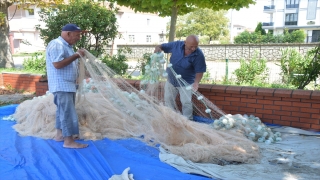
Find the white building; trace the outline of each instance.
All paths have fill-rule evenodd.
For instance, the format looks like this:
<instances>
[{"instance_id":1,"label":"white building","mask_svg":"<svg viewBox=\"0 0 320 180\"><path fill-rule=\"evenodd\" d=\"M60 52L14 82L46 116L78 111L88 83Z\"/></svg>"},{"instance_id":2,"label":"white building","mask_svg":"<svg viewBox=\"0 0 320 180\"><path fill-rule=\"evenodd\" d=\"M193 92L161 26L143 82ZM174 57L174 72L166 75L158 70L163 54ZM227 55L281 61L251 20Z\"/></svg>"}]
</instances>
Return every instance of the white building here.
<instances>
[{"instance_id":1,"label":"white building","mask_svg":"<svg viewBox=\"0 0 320 180\"><path fill-rule=\"evenodd\" d=\"M288 29L290 31L299 29L303 29L307 35L305 42L309 43L312 42L319 42L320 32L320 0L270 0L264 7L263 12L269 14L270 18L269 22L264 22L262 28L270 30L273 30L274 34L283 34L284 29Z\"/></svg>"},{"instance_id":2,"label":"white building","mask_svg":"<svg viewBox=\"0 0 320 180\"><path fill-rule=\"evenodd\" d=\"M124 7L119 7L120 9L116 16L117 18L118 30L121 35L121 38L116 38L113 45L122 44L158 44L165 41L165 32L168 19L157 16L159 15L148 13L136 13L131 9ZM45 50L44 41L40 37L40 33L36 30L35 26L39 24L44 23L39 21L40 18L38 12L41 9L31 5L28 9L18 8L17 5L13 5L8 8L8 15L10 30L10 40L12 49L12 53L23 52L35 52L41 50ZM43 24L40 26L44 27Z\"/></svg>"}]
</instances>

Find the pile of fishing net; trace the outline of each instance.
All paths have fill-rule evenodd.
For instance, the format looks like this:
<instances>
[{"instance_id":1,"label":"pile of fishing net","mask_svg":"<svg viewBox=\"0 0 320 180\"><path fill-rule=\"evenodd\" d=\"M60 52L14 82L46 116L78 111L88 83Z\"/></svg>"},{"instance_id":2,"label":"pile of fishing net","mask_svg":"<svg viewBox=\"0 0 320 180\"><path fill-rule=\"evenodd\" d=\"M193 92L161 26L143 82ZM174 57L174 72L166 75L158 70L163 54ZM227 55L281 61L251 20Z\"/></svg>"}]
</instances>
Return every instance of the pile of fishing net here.
<instances>
[{"instance_id":1,"label":"pile of fishing net","mask_svg":"<svg viewBox=\"0 0 320 180\"><path fill-rule=\"evenodd\" d=\"M213 124L210 125L189 120L181 114L178 110L181 106L177 103L177 111L165 106L163 102L163 83L162 79L165 74L165 70L160 74L158 70L154 69L153 64L163 68L164 64L158 60L164 58L159 55L154 55L149 66L150 72L158 74L153 83L147 83L151 78L144 78L141 85L135 84L135 86L130 85L126 80L116 74L108 67L98 59L88 52L86 52L86 56L82 57L79 70L80 74L79 78L80 82L76 100L76 108L79 119L80 129L80 138L87 140L97 140L105 138L113 139L132 138L136 138L152 146L160 146L172 153L194 162L219 163L221 160L230 162L249 163L255 163L259 161L260 157L259 147L252 141L247 138L242 128L235 129L233 128L222 130L215 129ZM21 136L33 136L48 139L53 138L56 132L55 127L55 116L56 108L53 102L53 96L50 92L45 95L25 101L18 106L14 116L17 122L14 128ZM227 116L224 112L217 107L198 92L194 92L194 115L212 120ZM192 90L188 84L186 84L186 90ZM178 79L180 75L175 75Z\"/></svg>"}]
</instances>

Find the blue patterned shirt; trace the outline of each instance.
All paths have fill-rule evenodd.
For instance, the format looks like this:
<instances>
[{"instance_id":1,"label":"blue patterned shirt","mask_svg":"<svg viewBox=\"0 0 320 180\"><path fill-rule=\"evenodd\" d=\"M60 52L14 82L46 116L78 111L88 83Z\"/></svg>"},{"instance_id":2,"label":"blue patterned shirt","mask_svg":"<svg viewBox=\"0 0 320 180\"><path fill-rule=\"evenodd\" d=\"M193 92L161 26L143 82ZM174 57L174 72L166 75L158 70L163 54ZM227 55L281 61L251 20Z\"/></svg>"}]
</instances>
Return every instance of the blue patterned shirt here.
<instances>
[{"instance_id":1,"label":"blue patterned shirt","mask_svg":"<svg viewBox=\"0 0 320 180\"><path fill-rule=\"evenodd\" d=\"M58 69L54 68L53 62L58 62L73 55L75 53L71 45L69 45L60 35L58 38L51 41L48 45L46 49L46 62L47 74L49 90L51 93L60 91L67 92L76 92L76 82L78 75L78 60L73 61L72 63L62 68Z\"/></svg>"}]
</instances>

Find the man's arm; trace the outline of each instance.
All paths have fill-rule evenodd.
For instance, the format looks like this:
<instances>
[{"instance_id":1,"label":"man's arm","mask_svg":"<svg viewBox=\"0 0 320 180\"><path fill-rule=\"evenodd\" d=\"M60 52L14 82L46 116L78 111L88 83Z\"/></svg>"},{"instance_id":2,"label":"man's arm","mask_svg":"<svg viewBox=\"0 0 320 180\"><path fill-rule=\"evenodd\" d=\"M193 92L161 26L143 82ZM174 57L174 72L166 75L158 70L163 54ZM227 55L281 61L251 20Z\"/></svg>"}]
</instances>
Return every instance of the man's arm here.
<instances>
[{"instance_id":1,"label":"man's arm","mask_svg":"<svg viewBox=\"0 0 320 180\"><path fill-rule=\"evenodd\" d=\"M193 90L196 91L197 91L199 86L199 82L200 82L202 78L204 73L196 73L196 75L193 85Z\"/></svg>"},{"instance_id":2,"label":"man's arm","mask_svg":"<svg viewBox=\"0 0 320 180\"><path fill-rule=\"evenodd\" d=\"M53 62L54 67L57 69L63 68L64 67L70 64L75 60L85 55L84 52L85 51L81 49L76 52L78 53L73 54L73 55L66 58L62 60L57 62Z\"/></svg>"}]
</instances>

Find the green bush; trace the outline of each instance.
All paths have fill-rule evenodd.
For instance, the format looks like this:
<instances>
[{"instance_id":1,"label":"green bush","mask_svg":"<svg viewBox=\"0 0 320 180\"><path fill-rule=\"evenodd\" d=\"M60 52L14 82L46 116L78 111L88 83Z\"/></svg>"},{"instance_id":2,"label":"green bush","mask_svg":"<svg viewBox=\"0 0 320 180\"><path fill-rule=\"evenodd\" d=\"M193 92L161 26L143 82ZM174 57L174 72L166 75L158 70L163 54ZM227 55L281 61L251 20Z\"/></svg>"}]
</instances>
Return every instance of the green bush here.
<instances>
[{"instance_id":1,"label":"green bush","mask_svg":"<svg viewBox=\"0 0 320 180\"><path fill-rule=\"evenodd\" d=\"M104 63L110 68L118 75L122 76L125 75L129 66L128 65L126 62L127 61L127 57L124 55L127 53L132 53L132 52L131 48L126 48L119 49L117 54L112 56L108 55L103 56L100 58L102 61Z\"/></svg>"},{"instance_id":2,"label":"green bush","mask_svg":"<svg viewBox=\"0 0 320 180\"><path fill-rule=\"evenodd\" d=\"M25 58L22 65L25 70L30 71L38 72L45 75L46 73L46 64L45 53L43 52L36 52L31 55L31 57Z\"/></svg>"},{"instance_id":3,"label":"green bush","mask_svg":"<svg viewBox=\"0 0 320 180\"><path fill-rule=\"evenodd\" d=\"M243 59L240 60L240 68L236 69L234 73L236 76L238 85L248 83L251 85L253 85L257 83L257 82L261 83L264 82L267 77L267 74L268 70L266 66L267 61L264 59L258 59L256 56L252 59L248 61L247 61Z\"/></svg>"}]
</instances>

